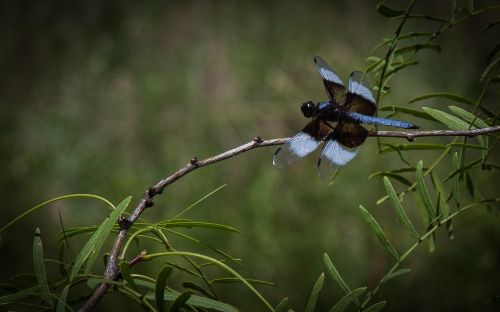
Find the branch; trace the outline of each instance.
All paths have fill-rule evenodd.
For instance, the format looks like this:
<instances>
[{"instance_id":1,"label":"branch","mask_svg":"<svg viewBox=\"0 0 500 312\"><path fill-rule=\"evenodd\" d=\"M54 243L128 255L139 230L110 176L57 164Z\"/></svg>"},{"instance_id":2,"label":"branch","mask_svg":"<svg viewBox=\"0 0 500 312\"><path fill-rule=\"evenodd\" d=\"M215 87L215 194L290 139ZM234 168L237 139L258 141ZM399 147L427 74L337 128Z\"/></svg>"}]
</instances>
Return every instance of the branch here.
<instances>
[{"instance_id":1,"label":"branch","mask_svg":"<svg viewBox=\"0 0 500 312\"><path fill-rule=\"evenodd\" d=\"M104 279L109 280L116 280L119 276L118 255L127 235L129 229L146 209L153 206L153 199L156 195L161 194L166 187L194 170L235 156L259 147L273 146L280 145L286 142L289 138L280 138L265 140L257 136L254 140L245 144L217 155L201 160L194 157L183 167L173 174L161 180L153 186L149 188L144 192L143 196L132 213L128 218L120 220L120 228L111 250L109 259L104 272ZM419 131L380 131L370 132L368 135L372 137L394 137L405 138L412 142L416 137L435 136L467 136L471 137L476 135L492 133L500 131L500 126L486 128L469 130L441 130ZM91 311L100 300L106 293L111 284L103 283L96 288L91 296L81 308L79 312Z\"/></svg>"}]
</instances>

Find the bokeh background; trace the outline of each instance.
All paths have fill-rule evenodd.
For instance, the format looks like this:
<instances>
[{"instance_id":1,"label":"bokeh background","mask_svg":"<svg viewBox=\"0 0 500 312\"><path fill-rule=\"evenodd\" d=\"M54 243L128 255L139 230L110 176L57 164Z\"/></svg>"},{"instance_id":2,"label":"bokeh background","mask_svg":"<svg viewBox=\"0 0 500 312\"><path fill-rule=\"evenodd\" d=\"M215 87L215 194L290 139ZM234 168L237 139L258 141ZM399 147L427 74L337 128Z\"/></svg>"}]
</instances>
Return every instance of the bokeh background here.
<instances>
[{"instance_id":1,"label":"bokeh background","mask_svg":"<svg viewBox=\"0 0 500 312\"><path fill-rule=\"evenodd\" d=\"M140 3L133 1L18 1L0 3L0 140L2 171L0 178L1 225L35 204L59 195L74 193L96 193L116 203L131 194L134 205L146 187L178 169L194 156L204 158L242 144L258 135L266 138L291 136L306 124L298 107L305 100L324 100L324 89L311 59L321 54L343 78L353 70L366 68L368 55L383 55L384 51L370 51L382 38L391 37L397 24L376 13L376 2L332 1L155 1ZM287 295L293 308L303 310L317 276L324 271L322 256L327 251L351 288L373 286L393 263L358 214L357 206L362 203L377 218L398 249L404 250L411 240L401 229L389 204L375 205L376 200L385 194L380 178L367 178L371 173L403 166L395 155L378 155L375 139L369 139L359 156L341 172L333 186L327 184L316 175L315 156L282 171L272 167L273 148L261 148L192 173L168 188L143 217L151 221L166 220L221 185L227 186L185 214L186 218L224 223L239 228L240 235L201 230L187 232L243 261L239 269L247 276L275 282L277 286L258 287L274 304ZM380 293L380 299L388 298L388 311L495 310L492 298L500 294L500 220L497 214L478 208L457 218L455 240L449 241L443 231L439 233L437 251L429 255L425 244L411 256L405 266L413 272L388 284ZM421 65L401 73L392 82L393 93L381 104L407 105L409 99L424 92L449 91L476 98L481 87L479 80L487 52L498 40L498 28L482 36L478 35L487 22L481 17L463 24L438 41L445 47L441 54L423 51L418 57ZM31 272L32 233L37 226L41 229L47 257L57 258L57 238L60 212L66 227L99 224L108 213L102 204L88 200L74 200L55 204L34 214L4 233L0 247L0 277L4 280L17 273ZM252 312L263 308L243 286L221 287L224 299ZM317 310L327 310L342 293L328 277ZM485 198L498 196L497 173L477 173ZM424 1L417 6L419 12L446 14L449 3ZM138 310L119 296L108 296L99 307L103 312L111 307ZM496 112L500 94L497 86L489 90L485 101ZM412 156L427 163L439 155L439 151ZM442 128L439 124L416 120L403 115L426 128ZM175 246L181 250L194 247L180 240ZM421 140L433 143L449 141L437 138ZM439 101L424 104L445 108ZM418 219L414 206L409 215ZM395 2L404 8L405 1Z\"/></svg>"}]
</instances>

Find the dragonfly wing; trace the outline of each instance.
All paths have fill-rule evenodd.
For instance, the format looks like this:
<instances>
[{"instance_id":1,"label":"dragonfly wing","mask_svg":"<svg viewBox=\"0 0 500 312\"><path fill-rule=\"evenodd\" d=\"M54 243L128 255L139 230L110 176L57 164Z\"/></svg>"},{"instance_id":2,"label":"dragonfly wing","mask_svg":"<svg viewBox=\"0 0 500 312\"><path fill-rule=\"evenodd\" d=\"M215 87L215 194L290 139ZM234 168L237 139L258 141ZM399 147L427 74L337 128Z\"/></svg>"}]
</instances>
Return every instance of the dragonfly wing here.
<instances>
[{"instance_id":1,"label":"dragonfly wing","mask_svg":"<svg viewBox=\"0 0 500 312\"><path fill-rule=\"evenodd\" d=\"M332 70L323 58L317 56L314 58L314 62L318 71L322 77L325 88L330 98L334 100L338 103L341 103L345 93L345 88L344 84L337 74Z\"/></svg>"},{"instance_id":2,"label":"dragonfly wing","mask_svg":"<svg viewBox=\"0 0 500 312\"><path fill-rule=\"evenodd\" d=\"M371 116L375 115L376 109L376 101L371 90L366 74L358 71L351 73L349 79L346 106L346 111L356 112L364 115Z\"/></svg>"},{"instance_id":3,"label":"dragonfly wing","mask_svg":"<svg viewBox=\"0 0 500 312\"><path fill-rule=\"evenodd\" d=\"M359 147L353 148L348 148L344 146L334 139L328 140L323 148L322 152L317 164L318 174L324 179L330 179L334 174L337 169L345 165L350 161L357 155L359 151Z\"/></svg>"},{"instance_id":4,"label":"dragonfly wing","mask_svg":"<svg viewBox=\"0 0 500 312\"><path fill-rule=\"evenodd\" d=\"M318 148L318 147L331 130L318 119L314 119L300 132L290 139L279 148L277 150L274 155L273 162L274 165L279 168L287 166L300 160Z\"/></svg>"}]
</instances>

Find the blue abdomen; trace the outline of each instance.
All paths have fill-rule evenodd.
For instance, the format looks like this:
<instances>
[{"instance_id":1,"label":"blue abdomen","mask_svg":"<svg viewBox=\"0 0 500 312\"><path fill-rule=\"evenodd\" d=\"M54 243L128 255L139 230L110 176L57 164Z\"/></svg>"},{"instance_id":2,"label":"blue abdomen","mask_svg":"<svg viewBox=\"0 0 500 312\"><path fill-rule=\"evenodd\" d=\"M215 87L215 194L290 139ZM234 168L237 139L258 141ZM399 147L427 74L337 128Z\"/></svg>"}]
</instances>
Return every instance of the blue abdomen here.
<instances>
[{"instance_id":1,"label":"blue abdomen","mask_svg":"<svg viewBox=\"0 0 500 312\"><path fill-rule=\"evenodd\" d=\"M382 125L400 128L411 129L416 129L419 127L412 123L404 121L393 119L383 118L372 116L368 116L354 112L345 112L345 116L348 120L360 123L371 124Z\"/></svg>"}]
</instances>

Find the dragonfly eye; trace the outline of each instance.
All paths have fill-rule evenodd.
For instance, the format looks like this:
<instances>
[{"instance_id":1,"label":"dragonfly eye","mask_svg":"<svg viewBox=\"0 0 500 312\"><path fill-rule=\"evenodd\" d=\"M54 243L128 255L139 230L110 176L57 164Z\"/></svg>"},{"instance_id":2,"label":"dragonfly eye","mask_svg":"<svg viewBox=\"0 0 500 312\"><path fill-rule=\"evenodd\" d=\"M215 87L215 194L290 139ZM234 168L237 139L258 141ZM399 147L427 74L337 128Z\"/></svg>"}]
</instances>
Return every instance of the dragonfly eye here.
<instances>
[{"instance_id":1,"label":"dragonfly eye","mask_svg":"<svg viewBox=\"0 0 500 312\"><path fill-rule=\"evenodd\" d=\"M304 116L308 118L313 117L315 113L316 109L315 105L312 101L308 101L304 103L303 103L301 107L301 110Z\"/></svg>"}]
</instances>

